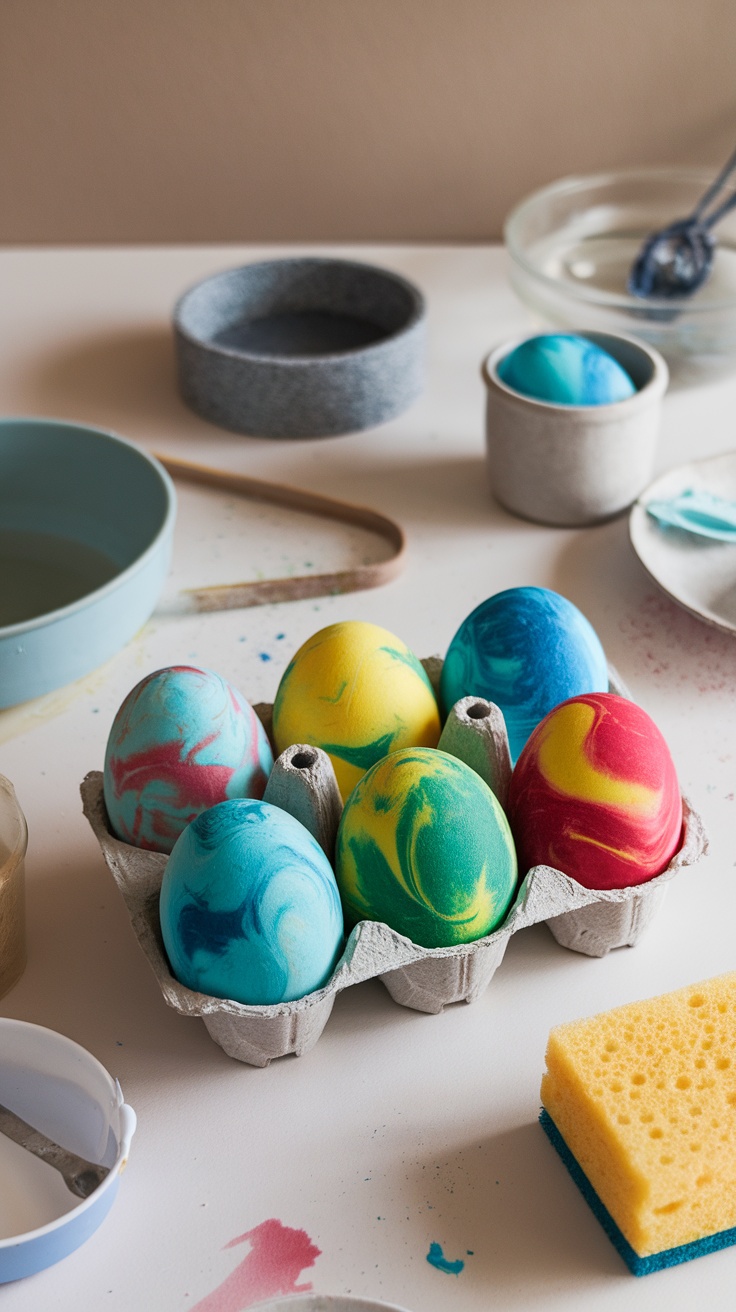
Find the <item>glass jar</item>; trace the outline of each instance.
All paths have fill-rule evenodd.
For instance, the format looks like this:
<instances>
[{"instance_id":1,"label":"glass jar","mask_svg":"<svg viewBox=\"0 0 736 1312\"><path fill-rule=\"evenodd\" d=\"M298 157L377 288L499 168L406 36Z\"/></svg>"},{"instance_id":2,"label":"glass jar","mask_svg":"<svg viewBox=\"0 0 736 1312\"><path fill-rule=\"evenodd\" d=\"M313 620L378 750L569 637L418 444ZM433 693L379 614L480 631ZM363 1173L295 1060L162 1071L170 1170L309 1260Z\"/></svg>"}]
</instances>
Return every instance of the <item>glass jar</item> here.
<instances>
[{"instance_id":1,"label":"glass jar","mask_svg":"<svg viewBox=\"0 0 736 1312\"><path fill-rule=\"evenodd\" d=\"M12 784L0 774L0 997L10 990L22 974L26 964L25 908L25 879L24 862L27 845L27 828L25 818L18 804Z\"/></svg>"}]
</instances>

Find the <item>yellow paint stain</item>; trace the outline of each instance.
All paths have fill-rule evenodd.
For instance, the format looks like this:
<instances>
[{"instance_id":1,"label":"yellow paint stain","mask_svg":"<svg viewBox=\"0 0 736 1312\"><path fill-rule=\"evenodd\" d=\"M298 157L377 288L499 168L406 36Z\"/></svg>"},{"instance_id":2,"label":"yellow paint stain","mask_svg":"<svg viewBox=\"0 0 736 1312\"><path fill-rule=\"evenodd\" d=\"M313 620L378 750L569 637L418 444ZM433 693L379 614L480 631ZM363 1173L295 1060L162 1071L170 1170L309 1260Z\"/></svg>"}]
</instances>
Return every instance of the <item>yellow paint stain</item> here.
<instances>
[{"instance_id":1,"label":"yellow paint stain","mask_svg":"<svg viewBox=\"0 0 736 1312\"><path fill-rule=\"evenodd\" d=\"M414 810L414 820L411 830L410 846L408 855L409 861L409 869L414 881L414 890L409 887L404 879L397 852L397 866L395 867L398 879L409 895L419 900L423 905L431 907L435 910L422 885L420 874L421 867L417 857L417 850L421 837L422 831L426 828L431 828L437 824L437 817L434 809L426 800L422 805Z\"/></svg>"},{"instance_id":2,"label":"yellow paint stain","mask_svg":"<svg viewBox=\"0 0 736 1312\"><path fill-rule=\"evenodd\" d=\"M59 689L9 708L0 710L0 743L8 741L47 723L66 710L83 694L95 694L106 680L108 668L112 662L108 661L102 666L80 679Z\"/></svg>"},{"instance_id":3,"label":"yellow paint stain","mask_svg":"<svg viewBox=\"0 0 736 1312\"><path fill-rule=\"evenodd\" d=\"M8 741L53 719L66 710L84 693L92 695L98 692L103 685L119 654L117 651L105 662L81 678L37 698L0 710L0 743ZM151 664L142 640L156 632L156 625L149 619L120 650L133 649L137 665L144 666Z\"/></svg>"},{"instance_id":4,"label":"yellow paint stain","mask_svg":"<svg viewBox=\"0 0 736 1312\"><path fill-rule=\"evenodd\" d=\"M569 838L578 842L585 843L607 852L625 861L635 862L639 864L641 860L641 855L605 843L589 835L574 831L568 831Z\"/></svg>"},{"instance_id":5,"label":"yellow paint stain","mask_svg":"<svg viewBox=\"0 0 736 1312\"><path fill-rule=\"evenodd\" d=\"M558 708L541 732L537 755L539 768L546 781L558 791L578 800L615 807L643 814L657 813L660 803L660 793L632 781L618 778L595 768L588 757L586 742L594 726L597 711L584 701Z\"/></svg>"},{"instance_id":6,"label":"yellow paint stain","mask_svg":"<svg viewBox=\"0 0 736 1312\"><path fill-rule=\"evenodd\" d=\"M405 767L399 772L394 765L388 762L374 776L373 785L374 797L385 798L390 796L390 805L379 809L374 804L369 820L364 819L359 831L364 838L376 843L390 867L397 882L409 898L419 901L424 896L419 884L412 888L405 877L396 842L398 825L397 818L409 803L409 795L417 777L415 770ZM430 805L425 802L421 808L413 807L411 862L412 873L416 876L416 865L414 854L420 830L434 823L434 813ZM359 880L357 868L354 873L354 884L358 892Z\"/></svg>"}]
</instances>

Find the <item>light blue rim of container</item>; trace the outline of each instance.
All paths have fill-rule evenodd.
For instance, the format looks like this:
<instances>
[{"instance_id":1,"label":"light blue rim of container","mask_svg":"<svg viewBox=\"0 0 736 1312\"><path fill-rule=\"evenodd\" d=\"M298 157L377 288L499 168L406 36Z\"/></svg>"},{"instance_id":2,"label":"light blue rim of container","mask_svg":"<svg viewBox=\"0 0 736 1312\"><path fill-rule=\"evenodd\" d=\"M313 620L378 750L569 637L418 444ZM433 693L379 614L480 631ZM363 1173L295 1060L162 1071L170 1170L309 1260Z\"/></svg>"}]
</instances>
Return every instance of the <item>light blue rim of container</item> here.
<instances>
[{"instance_id":1,"label":"light blue rim of container","mask_svg":"<svg viewBox=\"0 0 736 1312\"><path fill-rule=\"evenodd\" d=\"M105 428L46 417L7 416L0 418L0 463L3 435L10 429L26 429L31 439L34 432L77 434L124 448L140 461L141 467L163 491L164 512L156 532L142 552L104 584L67 605L41 615L0 628L0 709L52 691L84 676L110 658L127 643L151 615L168 572L176 513L176 494L172 480L160 463L139 445ZM131 505L130 516L135 516L135 507Z\"/></svg>"},{"instance_id":2,"label":"light blue rim of container","mask_svg":"<svg viewBox=\"0 0 736 1312\"><path fill-rule=\"evenodd\" d=\"M117 1113L117 1126L111 1129L116 1145L115 1158L105 1179L92 1194L64 1215L36 1229L0 1240L0 1284L11 1282L39 1272L56 1263L74 1251L94 1233L108 1214L117 1194L120 1175L126 1166L136 1125L134 1110L124 1102L120 1085L90 1052L66 1036L39 1025L0 1017L0 1034L4 1028L22 1038L24 1030L36 1042L47 1036L50 1047L62 1050L79 1064L95 1074L97 1080L109 1088L111 1102ZM92 1102L92 1095L86 1092L87 1099Z\"/></svg>"}]
</instances>

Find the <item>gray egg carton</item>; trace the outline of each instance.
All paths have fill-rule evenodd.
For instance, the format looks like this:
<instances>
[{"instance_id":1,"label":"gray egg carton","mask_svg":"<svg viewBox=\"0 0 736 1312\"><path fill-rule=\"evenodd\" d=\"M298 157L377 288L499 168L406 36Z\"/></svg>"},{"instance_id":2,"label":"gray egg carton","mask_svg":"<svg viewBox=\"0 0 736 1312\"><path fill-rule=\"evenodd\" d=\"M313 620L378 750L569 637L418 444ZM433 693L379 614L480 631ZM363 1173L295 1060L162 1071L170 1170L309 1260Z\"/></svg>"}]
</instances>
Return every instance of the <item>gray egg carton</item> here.
<instances>
[{"instance_id":1,"label":"gray egg carton","mask_svg":"<svg viewBox=\"0 0 736 1312\"><path fill-rule=\"evenodd\" d=\"M340 959L326 986L296 1001L264 1006L247 1005L198 993L183 986L171 975L159 924L159 892L168 856L132 847L112 836L105 807L102 772L90 772L81 785L84 810L127 907L136 936L154 972L167 1004L185 1016L201 1016L212 1038L230 1057L260 1067L287 1053L304 1054L314 1045L326 1024L339 991L370 978L379 978L397 1003L422 1012L437 1013L450 1003L475 1000L487 987L502 960L512 933L544 921L560 945L590 956L602 956L614 948L634 945L662 902L667 885L679 869L695 864L708 849L702 821L684 797L684 841L664 873L640 886L610 891L588 890L557 869L542 865L528 871L505 922L489 935L468 944L432 949L420 947L382 922L362 921L353 928ZM342 804L330 759L319 748L295 744L277 757L263 799L289 811L312 831L332 861ZM505 807L511 771L507 732L500 708L475 696L459 700L447 718L438 747L467 763L489 784ZM422 662L436 687L441 664L438 657ZM255 708L270 733L271 705L263 704ZM610 672L610 690L626 695L615 671Z\"/></svg>"}]
</instances>

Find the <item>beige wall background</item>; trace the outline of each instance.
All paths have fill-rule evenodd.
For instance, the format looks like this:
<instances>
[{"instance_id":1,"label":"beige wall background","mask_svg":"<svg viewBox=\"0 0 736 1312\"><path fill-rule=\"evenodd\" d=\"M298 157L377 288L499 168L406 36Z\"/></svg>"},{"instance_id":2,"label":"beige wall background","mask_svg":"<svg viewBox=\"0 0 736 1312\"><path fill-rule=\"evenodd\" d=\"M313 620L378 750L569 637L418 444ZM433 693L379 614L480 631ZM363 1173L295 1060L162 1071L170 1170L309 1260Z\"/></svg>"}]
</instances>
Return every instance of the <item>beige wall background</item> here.
<instances>
[{"instance_id":1,"label":"beige wall background","mask_svg":"<svg viewBox=\"0 0 736 1312\"><path fill-rule=\"evenodd\" d=\"M736 144L736 3L732 0L0 0L0 242L27 243L355 240L483 241L497 236L511 204L534 188L563 175L631 165L676 162L718 165Z\"/></svg>"}]
</instances>

